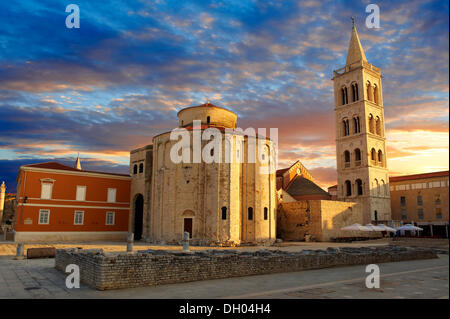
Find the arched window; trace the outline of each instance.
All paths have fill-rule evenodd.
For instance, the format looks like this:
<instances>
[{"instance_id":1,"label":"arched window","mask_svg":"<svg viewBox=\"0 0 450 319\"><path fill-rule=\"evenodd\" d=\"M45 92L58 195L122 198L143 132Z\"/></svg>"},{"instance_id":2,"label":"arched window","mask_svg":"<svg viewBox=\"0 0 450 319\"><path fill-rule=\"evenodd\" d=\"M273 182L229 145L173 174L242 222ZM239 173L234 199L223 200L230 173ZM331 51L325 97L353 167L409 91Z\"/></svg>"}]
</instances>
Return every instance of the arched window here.
<instances>
[{"instance_id":1,"label":"arched window","mask_svg":"<svg viewBox=\"0 0 450 319\"><path fill-rule=\"evenodd\" d=\"M342 105L348 104L348 93L347 86L346 88L345 86L341 88L341 95L342 101L341 99Z\"/></svg>"},{"instance_id":2,"label":"arched window","mask_svg":"<svg viewBox=\"0 0 450 319\"><path fill-rule=\"evenodd\" d=\"M350 132L349 123L348 119L344 119L343 122L343 132L344 136L346 136L350 135Z\"/></svg>"},{"instance_id":3,"label":"arched window","mask_svg":"<svg viewBox=\"0 0 450 319\"><path fill-rule=\"evenodd\" d=\"M376 133L377 135L381 136L381 121L379 117L377 116L375 121Z\"/></svg>"},{"instance_id":4,"label":"arched window","mask_svg":"<svg viewBox=\"0 0 450 319\"><path fill-rule=\"evenodd\" d=\"M379 195L380 192L379 187L379 183L377 179L374 180L375 185L374 194Z\"/></svg>"},{"instance_id":5,"label":"arched window","mask_svg":"<svg viewBox=\"0 0 450 319\"><path fill-rule=\"evenodd\" d=\"M248 220L253 220L253 209L252 207L248 207Z\"/></svg>"},{"instance_id":6,"label":"arched window","mask_svg":"<svg viewBox=\"0 0 450 319\"><path fill-rule=\"evenodd\" d=\"M143 163L140 163L139 166L139 173L143 173Z\"/></svg>"},{"instance_id":7,"label":"arched window","mask_svg":"<svg viewBox=\"0 0 450 319\"><path fill-rule=\"evenodd\" d=\"M137 174L138 170L138 168L136 164L135 164L133 168L133 174Z\"/></svg>"},{"instance_id":8,"label":"arched window","mask_svg":"<svg viewBox=\"0 0 450 319\"><path fill-rule=\"evenodd\" d=\"M351 196L351 182L348 180L346 181L345 182L346 196Z\"/></svg>"},{"instance_id":9,"label":"arched window","mask_svg":"<svg viewBox=\"0 0 450 319\"><path fill-rule=\"evenodd\" d=\"M363 190L362 181L359 179L356 180L357 191L357 195L363 195Z\"/></svg>"},{"instance_id":10,"label":"arched window","mask_svg":"<svg viewBox=\"0 0 450 319\"><path fill-rule=\"evenodd\" d=\"M221 210L222 216L222 220L226 220L227 218L227 207L222 207Z\"/></svg>"},{"instance_id":11,"label":"arched window","mask_svg":"<svg viewBox=\"0 0 450 319\"><path fill-rule=\"evenodd\" d=\"M383 166L383 154L381 150L379 150L378 153L378 161L379 165Z\"/></svg>"},{"instance_id":12,"label":"arched window","mask_svg":"<svg viewBox=\"0 0 450 319\"><path fill-rule=\"evenodd\" d=\"M356 83L352 83L352 101L354 102L359 100L358 84L355 82Z\"/></svg>"},{"instance_id":13,"label":"arched window","mask_svg":"<svg viewBox=\"0 0 450 319\"><path fill-rule=\"evenodd\" d=\"M367 100L372 101L373 101L372 93L372 89L371 84L368 80L367 85Z\"/></svg>"},{"instance_id":14,"label":"arched window","mask_svg":"<svg viewBox=\"0 0 450 319\"><path fill-rule=\"evenodd\" d=\"M344 154L345 167L350 167L350 153L349 151L345 151Z\"/></svg>"},{"instance_id":15,"label":"arched window","mask_svg":"<svg viewBox=\"0 0 450 319\"><path fill-rule=\"evenodd\" d=\"M360 121L359 116L355 116L353 119L354 132L355 134L360 132Z\"/></svg>"},{"instance_id":16,"label":"arched window","mask_svg":"<svg viewBox=\"0 0 450 319\"><path fill-rule=\"evenodd\" d=\"M369 117L369 132L374 134L375 132L374 118L372 114L370 114Z\"/></svg>"},{"instance_id":17,"label":"arched window","mask_svg":"<svg viewBox=\"0 0 450 319\"><path fill-rule=\"evenodd\" d=\"M382 195L386 195L386 185L384 180L382 178L381 183L381 193Z\"/></svg>"},{"instance_id":18,"label":"arched window","mask_svg":"<svg viewBox=\"0 0 450 319\"><path fill-rule=\"evenodd\" d=\"M210 116L207 116L207 124L210 124Z\"/></svg>"},{"instance_id":19,"label":"arched window","mask_svg":"<svg viewBox=\"0 0 450 319\"><path fill-rule=\"evenodd\" d=\"M264 207L264 220L268 220L268 208L266 207Z\"/></svg>"},{"instance_id":20,"label":"arched window","mask_svg":"<svg viewBox=\"0 0 450 319\"><path fill-rule=\"evenodd\" d=\"M371 160L374 162L376 162L376 151L373 147L371 151Z\"/></svg>"},{"instance_id":21,"label":"arched window","mask_svg":"<svg viewBox=\"0 0 450 319\"><path fill-rule=\"evenodd\" d=\"M378 221L378 213L375 209L374 214L374 220L377 221Z\"/></svg>"},{"instance_id":22,"label":"arched window","mask_svg":"<svg viewBox=\"0 0 450 319\"><path fill-rule=\"evenodd\" d=\"M356 166L360 166L361 164L361 153L360 149L356 148L358 149L355 149L355 164Z\"/></svg>"},{"instance_id":23,"label":"arched window","mask_svg":"<svg viewBox=\"0 0 450 319\"><path fill-rule=\"evenodd\" d=\"M374 84L373 89L373 99L374 103L378 104L378 89L376 84Z\"/></svg>"}]
</instances>

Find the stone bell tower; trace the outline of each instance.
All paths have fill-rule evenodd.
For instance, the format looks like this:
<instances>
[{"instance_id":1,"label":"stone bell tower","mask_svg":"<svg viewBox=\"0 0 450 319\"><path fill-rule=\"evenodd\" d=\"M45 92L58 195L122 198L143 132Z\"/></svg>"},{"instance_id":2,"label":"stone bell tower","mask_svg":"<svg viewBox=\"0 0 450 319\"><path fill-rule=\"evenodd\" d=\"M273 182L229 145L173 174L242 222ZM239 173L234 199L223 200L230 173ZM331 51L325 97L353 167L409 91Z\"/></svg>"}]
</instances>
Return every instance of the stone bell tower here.
<instances>
[{"instance_id":1,"label":"stone bell tower","mask_svg":"<svg viewBox=\"0 0 450 319\"><path fill-rule=\"evenodd\" d=\"M388 169L386 164L385 125L382 92L382 85L380 69L368 63L353 21L351 37L345 66L333 72L335 105L337 170L338 180L337 196L339 200L359 202L363 205L364 223L375 222L383 222L391 220L391 216Z\"/></svg>"}]
</instances>

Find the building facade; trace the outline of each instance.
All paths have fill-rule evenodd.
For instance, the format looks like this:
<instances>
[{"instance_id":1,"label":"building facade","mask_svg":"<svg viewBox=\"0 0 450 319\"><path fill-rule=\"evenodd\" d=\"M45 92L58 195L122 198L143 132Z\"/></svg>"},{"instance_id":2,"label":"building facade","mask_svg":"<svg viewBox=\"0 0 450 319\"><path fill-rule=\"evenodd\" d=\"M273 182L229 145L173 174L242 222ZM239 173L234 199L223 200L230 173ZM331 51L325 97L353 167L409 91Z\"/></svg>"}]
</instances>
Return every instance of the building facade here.
<instances>
[{"instance_id":1,"label":"building facade","mask_svg":"<svg viewBox=\"0 0 450 319\"><path fill-rule=\"evenodd\" d=\"M405 223L413 223L424 229L421 235L435 237L443 237L448 238L449 212L449 171L436 172L403 176L390 177L390 184L392 219Z\"/></svg>"},{"instance_id":2,"label":"building facade","mask_svg":"<svg viewBox=\"0 0 450 319\"><path fill-rule=\"evenodd\" d=\"M171 138L171 132L167 132L154 137L152 145L131 151L130 160L130 168L132 172L131 199L133 207L129 232L140 234L145 241L168 243L176 243L182 240L184 232L188 232L194 244L237 245L247 243L275 242L276 197L275 172L265 170L274 164L273 142L265 137L246 135L236 129L237 115L226 109L207 103L202 105L182 109L178 114L179 122L179 130L187 134L186 144L179 150L183 154L187 154L187 158L177 162L173 160L172 151L180 142ZM219 149L209 147L211 139L220 141ZM200 157L194 160L196 143L201 151ZM212 162L205 160L204 154L212 158ZM257 156L253 162L251 153Z\"/></svg>"},{"instance_id":3,"label":"building facade","mask_svg":"<svg viewBox=\"0 0 450 319\"><path fill-rule=\"evenodd\" d=\"M53 162L44 163L21 166L18 173L17 182L17 204L14 223L15 231L15 241L19 242L34 241L125 240L127 236L130 205L130 177L125 175L87 171Z\"/></svg>"},{"instance_id":4,"label":"building facade","mask_svg":"<svg viewBox=\"0 0 450 319\"><path fill-rule=\"evenodd\" d=\"M335 71L333 76L336 130L336 150L338 179L337 190L337 199L344 201L358 202L363 205L364 217L364 223L377 222L385 222L391 220L391 212L389 188L389 177L386 158L385 129L381 74L380 69L368 63L357 33L355 25L353 27L345 67Z\"/></svg>"}]
</instances>

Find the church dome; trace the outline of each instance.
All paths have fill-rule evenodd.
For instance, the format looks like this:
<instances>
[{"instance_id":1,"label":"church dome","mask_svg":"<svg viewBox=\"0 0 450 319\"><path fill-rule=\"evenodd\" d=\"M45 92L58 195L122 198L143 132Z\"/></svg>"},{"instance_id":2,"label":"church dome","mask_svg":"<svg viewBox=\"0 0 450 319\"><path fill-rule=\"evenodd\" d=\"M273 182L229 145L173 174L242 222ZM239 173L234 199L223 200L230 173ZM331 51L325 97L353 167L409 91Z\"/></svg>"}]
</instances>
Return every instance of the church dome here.
<instances>
[{"instance_id":1,"label":"church dome","mask_svg":"<svg viewBox=\"0 0 450 319\"><path fill-rule=\"evenodd\" d=\"M177 115L179 119L179 126L181 127L192 126L194 120L200 120L202 125L206 125L214 127L236 128L237 114L225 108L219 107L208 102L198 106L187 107L179 111Z\"/></svg>"}]
</instances>

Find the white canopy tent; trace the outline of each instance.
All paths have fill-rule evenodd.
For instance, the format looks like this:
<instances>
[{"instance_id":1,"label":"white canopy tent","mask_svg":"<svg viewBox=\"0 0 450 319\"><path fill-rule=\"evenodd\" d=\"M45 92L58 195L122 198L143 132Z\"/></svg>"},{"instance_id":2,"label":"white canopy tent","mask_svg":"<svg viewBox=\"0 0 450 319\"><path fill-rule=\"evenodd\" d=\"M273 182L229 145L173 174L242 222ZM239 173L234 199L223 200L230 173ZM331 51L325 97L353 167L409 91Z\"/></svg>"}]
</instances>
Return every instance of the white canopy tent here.
<instances>
[{"instance_id":1,"label":"white canopy tent","mask_svg":"<svg viewBox=\"0 0 450 319\"><path fill-rule=\"evenodd\" d=\"M368 227L360 225L361 224L356 223L348 226L346 226L341 228L341 230L354 231L370 231L370 229Z\"/></svg>"}]
</instances>

